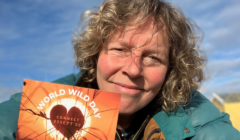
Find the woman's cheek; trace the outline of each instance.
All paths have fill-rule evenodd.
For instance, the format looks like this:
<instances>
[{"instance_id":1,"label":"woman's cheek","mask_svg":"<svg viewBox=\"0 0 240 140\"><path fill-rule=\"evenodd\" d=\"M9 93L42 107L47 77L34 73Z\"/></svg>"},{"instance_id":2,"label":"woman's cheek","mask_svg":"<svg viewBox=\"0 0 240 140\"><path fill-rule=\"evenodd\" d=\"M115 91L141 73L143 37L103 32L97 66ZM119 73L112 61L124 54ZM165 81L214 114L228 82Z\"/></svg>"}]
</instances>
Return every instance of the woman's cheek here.
<instances>
[{"instance_id":1,"label":"woman's cheek","mask_svg":"<svg viewBox=\"0 0 240 140\"><path fill-rule=\"evenodd\" d=\"M109 56L108 54L102 53L101 53L99 57L98 61L97 70L99 75L100 73L100 76L108 77L111 76L112 72L113 74L115 70L116 71L119 66L120 65L118 65L120 61L117 58Z\"/></svg>"},{"instance_id":2,"label":"woman's cheek","mask_svg":"<svg viewBox=\"0 0 240 140\"><path fill-rule=\"evenodd\" d=\"M155 69L147 72L145 73L149 76L144 76L149 78L147 81L151 82L148 84L151 85L153 87L158 88L160 89L165 79L166 75L167 69L162 67L163 68Z\"/></svg>"}]
</instances>

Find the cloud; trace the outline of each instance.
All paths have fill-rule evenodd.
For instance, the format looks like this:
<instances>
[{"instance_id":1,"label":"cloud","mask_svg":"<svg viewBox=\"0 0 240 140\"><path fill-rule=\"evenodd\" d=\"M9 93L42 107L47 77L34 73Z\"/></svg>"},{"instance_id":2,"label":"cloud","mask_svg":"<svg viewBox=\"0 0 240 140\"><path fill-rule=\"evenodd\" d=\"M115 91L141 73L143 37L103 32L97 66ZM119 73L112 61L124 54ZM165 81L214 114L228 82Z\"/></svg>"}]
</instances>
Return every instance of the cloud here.
<instances>
[{"instance_id":1,"label":"cloud","mask_svg":"<svg viewBox=\"0 0 240 140\"><path fill-rule=\"evenodd\" d=\"M2 85L0 85L0 90L1 88L0 93L0 104L2 102L10 99L10 96L20 91L21 91L21 89L13 88L14 87L9 87Z\"/></svg>"},{"instance_id":2,"label":"cloud","mask_svg":"<svg viewBox=\"0 0 240 140\"><path fill-rule=\"evenodd\" d=\"M71 43L73 32L78 29L78 23L82 12L92 8L95 4L99 5L103 0L92 0L88 1L80 0L73 0L69 1L61 0L56 1L50 0L37 0L31 1L27 0L17 1L4 1L0 1L0 39L0 61L1 65L0 82L1 87L0 100L2 101L9 97L13 93L12 90L21 91L22 83L23 78L44 81L51 81L72 73L76 73L79 71L74 67L73 54L73 47ZM11 94L5 94L10 92Z\"/></svg>"},{"instance_id":3,"label":"cloud","mask_svg":"<svg viewBox=\"0 0 240 140\"><path fill-rule=\"evenodd\" d=\"M240 31L239 22L240 24L240 20L238 17L240 16L240 12L239 8L240 4L239 2L237 3L229 3L224 6L220 9L215 10L211 16L212 17L209 17L203 18L201 23L200 24L200 25L204 25L204 23L208 23L208 26L204 26L205 29L206 41L211 42L213 48L219 49L219 48L223 49L231 47L232 48L236 48L236 46L232 44L239 44L240 42L240 40L238 36L237 35Z\"/></svg>"},{"instance_id":4,"label":"cloud","mask_svg":"<svg viewBox=\"0 0 240 140\"><path fill-rule=\"evenodd\" d=\"M239 25L240 21L239 16L240 18L240 2L236 0L226 1L209 1L205 2L198 0L189 1L185 0L181 1L175 0L171 0L169 1L175 3L181 7L188 18L193 19L197 24L204 32L204 38L200 49L206 54L207 62L204 71L206 78L200 85L199 90L203 93L210 99L213 92L218 93L232 93L240 91L240 86L238 86L240 83L240 66L240 56L239 58L240 50L240 39L238 35L240 31L240 27Z\"/></svg>"},{"instance_id":5,"label":"cloud","mask_svg":"<svg viewBox=\"0 0 240 140\"><path fill-rule=\"evenodd\" d=\"M211 47L215 49L218 48L224 49L227 47L232 47L232 45L235 49L237 47L231 44L238 43L240 43L240 39L237 35L240 31L240 25L239 27L240 19L238 18L240 15L240 8L239 10L240 3L239 1L233 0L227 2L225 1L214 1L204 2L199 0L187 1L178 1L174 0L173 2L178 4L183 10L188 18L190 18L196 21L196 22L204 32L204 39L203 43L207 43L212 45L209 47Z\"/></svg>"},{"instance_id":6,"label":"cloud","mask_svg":"<svg viewBox=\"0 0 240 140\"><path fill-rule=\"evenodd\" d=\"M221 94L238 93L239 93L240 89L240 85L239 87L240 80L238 79L231 79L231 80L216 84L213 84L213 82L212 83L208 82L209 86L210 84L209 88L200 88L200 90L206 97L210 99L212 98L212 94L214 93ZM215 82L216 82L218 81L213 81ZM204 85L207 86L207 85L208 84Z\"/></svg>"},{"instance_id":7,"label":"cloud","mask_svg":"<svg viewBox=\"0 0 240 140\"><path fill-rule=\"evenodd\" d=\"M97 4L102 1L96 0L92 0L88 2L82 0L64 1L65 0L53 1L52 0L44 1L39 0L33 1L24 0L20 1L12 1L14 2L6 1L0 1L0 20L1 18L0 28L1 30L0 35L2 42L6 39L13 39L21 37L21 38L28 37L28 35L43 35L42 32L46 32L67 31L71 31L76 28L81 14L84 10L91 8L93 4Z\"/></svg>"},{"instance_id":8,"label":"cloud","mask_svg":"<svg viewBox=\"0 0 240 140\"><path fill-rule=\"evenodd\" d=\"M212 72L214 73L218 72L216 73L221 73L221 75L228 74L228 71L232 72L236 71L238 72L240 68L240 58L236 59L221 59L223 60L219 59L211 61L207 64L208 69Z\"/></svg>"},{"instance_id":9,"label":"cloud","mask_svg":"<svg viewBox=\"0 0 240 140\"><path fill-rule=\"evenodd\" d=\"M201 82L200 91L204 94L209 98L211 98L212 93L235 93L240 91L240 86L238 86L240 83L239 79L240 77L240 70L239 72L240 66L240 58L236 59L233 59L235 60L229 59L215 60L208 63L206 68L205 71L206 80L202 83Z\"/></svg>"},{"instance_id":10,"label":"cloud","mask_svg":"<svg viewBox=\"0 0 240 140\"><path fill-rule=\"evenodd\" d=\"M25 69L36 69L37 66L39 70L48 68L48 72L51 73L65 72L63 69L67 67L72 68L74 64L73 59L73 54L71 42L72 39L71 36L78 27L78 23L81 13L88 8L92 8L93 4L98 4L102 1L94 0L88 2L80 0L74 0L70 2L65 1L61 0L56 2L57 1L41 1L43 0L31 1L24 0L20 2L16 1L13 2L1 1L1 7L8 7L2 9L0 13L9 13L6 15L1 15L5 22L1 22L0 27L1 30L0 37L2 37L1 42L1 49L0 53L3 55L0 60L4 61L3 63L5 67L13 67L22 69L24 64ZM61 69L58 67L62 67Z\"/></svg>"}]
</instances>

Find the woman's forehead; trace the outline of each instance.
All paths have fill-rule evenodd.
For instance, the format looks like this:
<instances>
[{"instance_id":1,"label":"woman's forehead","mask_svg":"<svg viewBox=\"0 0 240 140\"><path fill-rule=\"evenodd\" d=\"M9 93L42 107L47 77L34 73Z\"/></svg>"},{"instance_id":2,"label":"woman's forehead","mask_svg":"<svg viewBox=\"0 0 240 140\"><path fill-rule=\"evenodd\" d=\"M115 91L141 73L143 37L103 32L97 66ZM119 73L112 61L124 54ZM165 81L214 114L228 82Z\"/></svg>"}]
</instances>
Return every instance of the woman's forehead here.
<instances>
[{"instance_id":1,"label":"woman's forehead","mask_svg":"<svg viewBox=\"0 0 240 140\"><path fill-rule=\"evenodd\" d=\"M122 44L125 44L125 46L134 47L145 46L149 44L159 46L164 46L168 47L168 39L167 35L166 28L162 28L161 30L157 30L153 25L153 23L149 22L147 23L149 24L144 24L144 26L133 27L131 26L121 30L116 31L112 38L108 41L111 42L118 42Z\"/></svg>"}]
</instances>

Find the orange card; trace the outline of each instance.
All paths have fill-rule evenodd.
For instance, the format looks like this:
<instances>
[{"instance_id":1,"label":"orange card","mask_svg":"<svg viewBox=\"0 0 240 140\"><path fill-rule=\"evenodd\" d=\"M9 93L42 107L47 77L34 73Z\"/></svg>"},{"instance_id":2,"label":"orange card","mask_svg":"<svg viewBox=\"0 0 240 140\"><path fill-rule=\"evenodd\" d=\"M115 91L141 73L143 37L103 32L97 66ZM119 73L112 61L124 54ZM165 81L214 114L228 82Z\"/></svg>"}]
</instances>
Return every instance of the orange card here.
<instances>
[{"instance_id":1,"label":"orange card","mask_svg":"<svg viewBox=\"0 0 240 140\"><path fill-rule=\"evenodd\" d=\"M65 85L44 82L29 80L24 80L24 83L21 101L18 123L17 131L16 140L28 139L49 140L114 140L116 130L119 108L121 94L110 92L87 88Z\"/></svg>"}]
</instances>

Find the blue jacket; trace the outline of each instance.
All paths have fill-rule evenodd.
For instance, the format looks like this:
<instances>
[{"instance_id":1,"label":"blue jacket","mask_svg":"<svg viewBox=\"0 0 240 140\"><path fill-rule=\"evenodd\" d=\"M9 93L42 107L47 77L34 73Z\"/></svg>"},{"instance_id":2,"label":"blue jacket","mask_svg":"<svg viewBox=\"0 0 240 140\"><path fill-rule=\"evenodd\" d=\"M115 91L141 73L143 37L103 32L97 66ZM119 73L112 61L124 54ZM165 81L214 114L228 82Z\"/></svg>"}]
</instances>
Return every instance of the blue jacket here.
<instances>
[{"instance_id":1,"label":"blue jacket","mask_svg":"<svg viewBox=\"0 0 240 140\"><path fill-rule=\"evenodd\" d=\"M194 140L240 140L240 134L231 124L228 114L219 112L219 111L209 100L204 97L201 93L197 92L198 93L193 93L193 97L191 102L187 106L183 107L179 107L176 112L172 112L168 114L163 111L161 111L154 115L150 122L146 127L144 133L144 140L148 138L152 139L155 138L152 132L156 127L160 128L161 132L163 133L166 140L185 140L189 139ZM4 102L0 104L0 140L14 140L16 135L17 126L19 110L20 107L21 93L18 93L11 96L10 100ZM52 82L59 83L69 85L74 85L77 81L80 75L72 74Z\"/></svg>"}]
</instances>

